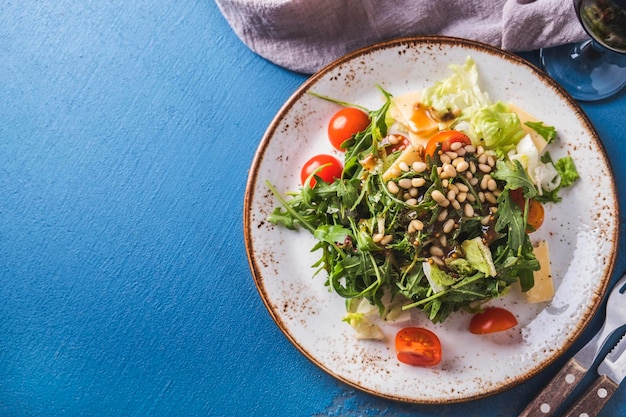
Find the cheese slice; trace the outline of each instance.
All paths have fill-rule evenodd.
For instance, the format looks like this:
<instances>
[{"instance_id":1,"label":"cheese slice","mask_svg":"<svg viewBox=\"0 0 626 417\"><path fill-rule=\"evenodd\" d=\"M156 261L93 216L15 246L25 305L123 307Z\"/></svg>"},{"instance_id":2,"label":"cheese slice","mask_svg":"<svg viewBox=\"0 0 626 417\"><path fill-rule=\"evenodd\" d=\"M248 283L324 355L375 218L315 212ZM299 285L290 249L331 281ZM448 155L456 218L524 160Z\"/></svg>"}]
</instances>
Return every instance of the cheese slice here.
<instances>
[{"instance_id":1,"label":"cheese slice","mask_svg":"<svg viewBox=\"0 0 626 417\"><path fill-rule=\"evenodd\" d=\"M393 98L393 104L390 110L392 117L404 126L410 131L416 132L418 129L414 122L412 122L413 111L415 104L420 103L421 99L421 91L417 91Z\"/></svg>"},{"instance_id":2,"label":"cheese slice","mask_svg":"<svg viewBox=\"0 0 626 417\"><path fill-rule=\"evenodd\" d=\"M399 177L402 173L400 166L401 163L404 162L410 167L414 162L422 162L423 160L421 155L423 151L421 146L415 148L413 145L409 145L398 157L386 171L384 172L382 177L385 182L393 178Z\"/></svg>"},{"instance_id":3,"label":"cheese slice","mask_svg":"<svg viewBox=\"0 0 626 417\"><path fill-rule=\"evenodd\" d=\"M539 120L525 111L520 108L516 105L512 103L508 103L510 110L517 114L522 126L524 133L529 134L533 142L538 150L540 155L542 153L547 144L546 140L539 134L533 129L525 125L526 122L539 122Z\"/></svg>"},{"instance_id":4,"label":"cheese slice","mask_svg":"<svg viewBox=\"0 0 626 417\"><path fill-rule=\"evenodd\" d=\"M416 91L398 97L394 97L392 106L390 110L390 116L408 131L409 140L414 147L424 146L430 137L440 129L441 125L440 121L435 119L421 102L421 91Z\"/></svg>"},{"instance_id":5,"label":"cheese slice","mask_svg":"<svg viewBox=\"0 0 626 417\"><path fill-rule=\"evenodd\" d=\"M548 243L545 241L541 241L533 249L535 256L540 264L540 270L534 272L534 285L531 289L524 293L527 301L531 303L537 303L549 301L554 297L554 286L549 257Z\"/></svg>"}]
</instances>

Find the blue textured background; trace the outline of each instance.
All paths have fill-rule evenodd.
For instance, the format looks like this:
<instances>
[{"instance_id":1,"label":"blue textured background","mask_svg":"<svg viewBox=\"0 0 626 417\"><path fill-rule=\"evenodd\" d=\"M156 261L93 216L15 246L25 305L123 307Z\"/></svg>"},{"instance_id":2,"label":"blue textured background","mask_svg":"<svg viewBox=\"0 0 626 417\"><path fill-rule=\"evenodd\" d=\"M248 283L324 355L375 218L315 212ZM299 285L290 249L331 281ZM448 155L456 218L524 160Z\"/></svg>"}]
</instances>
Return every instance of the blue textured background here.
<instances>
[{"instance_id":1,"label":"blue textured background","mask_svg":"<svg viewBox=\"0 0 626 417\"><path fill-rule=\"evenodd\" d=\"M515 416L566 358L519 387L484 400L443 406L404 405L364 394L333 379L304 358L279 331L262 304L249 271L243 242L242 205L248 170L260 138L279 107L307 77L277 67L250 52L231 31L213 1L63 0L0 4L0 390L0 416L370 416ZM582 105L598 129L611 157L620 190L625 190L626 93L606 102ZM621 416L626 408L626 393L621 387L601 416ZM624 250L620 250L617 273L626 269ZM582 339L600 326L597 318ZM536 53L523 54L536 63Z\"/></svg>"}]
</instances>

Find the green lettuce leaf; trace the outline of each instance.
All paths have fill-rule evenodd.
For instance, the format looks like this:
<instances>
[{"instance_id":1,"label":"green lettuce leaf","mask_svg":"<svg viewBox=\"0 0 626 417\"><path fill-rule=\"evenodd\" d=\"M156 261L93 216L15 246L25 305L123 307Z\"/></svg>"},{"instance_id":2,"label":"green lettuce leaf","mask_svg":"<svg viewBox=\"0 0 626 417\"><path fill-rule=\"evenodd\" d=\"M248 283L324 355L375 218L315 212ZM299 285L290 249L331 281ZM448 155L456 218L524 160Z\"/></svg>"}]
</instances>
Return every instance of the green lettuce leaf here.
<instances>
[{"instance_id":1,"label":"green lettuce leaf","mask_svg":"<svg viewBox=\"0 0 626 417\"><path fill-rule=\"evenodd\" d=\"M514 148L524 135L520 121L516 113L510 111L509 107L504 102L499 102L482 108L473 113L470 118L470 123L477 138L482 141L487 148L495 150L503 154Z\"/></svg>"},{"instance_id":2,"label":"green lettuce leaf","mask_svg":"<svg viewBox=\"0 0 626 417\"><path fill-rule=\"evenodd\" d=\"M485 245L480 237L464 241L461 246L463 250L465 258L474 269L483 273L488 276L495 276L496 272L491 253L489 248Z\"/></svg>"},{"instance_id":3,"label":"green lettuce leaf","mask_svg":"<svg viewBox=\"0 0 626 417\"><path fill-rule=\"evenodd\" d=\"M431 87L425 89L423 93L423 101L426 105L430 106L443 113L452 112L456 114L469 108L481 108L490 104L488 95L481 90L478 85L478 71L475 61L469 56L463 65L450 65L449 67L453 72L451 76L434 83Z\"/></svg>"},{"instance_id":4,"label":"green lettuce leaf","mask_svg":"<svg viewBox=\"0 0 626 417\"><path fill-rule=\"evenodd\" d=\"M452 113L458 116L454 128L465 133L476 143L481 142L487 147L495 150L502 154L513 148L524 135L520 121L516 113L512 112L507 105L501 102L492 103L487 93L482 91L479 85L479 78L477 66L474 60L468 57L463 65L451 65L452 75L435 83L423 91L423 102L442 113Z\"/></svg>"},{"instance_id":5,"label":"green lettuce leaf","mask_svg":"<svg viewBox=\"0 0 626 417\"><path fill-rule=\"evenodd\" d=\"M543 122L533 122L529 121L524 124L531 128L545 139L548 144L553 142L556 138L556 129L552 126L548 126L543 124Z\"/></svg>"}]
</instances>

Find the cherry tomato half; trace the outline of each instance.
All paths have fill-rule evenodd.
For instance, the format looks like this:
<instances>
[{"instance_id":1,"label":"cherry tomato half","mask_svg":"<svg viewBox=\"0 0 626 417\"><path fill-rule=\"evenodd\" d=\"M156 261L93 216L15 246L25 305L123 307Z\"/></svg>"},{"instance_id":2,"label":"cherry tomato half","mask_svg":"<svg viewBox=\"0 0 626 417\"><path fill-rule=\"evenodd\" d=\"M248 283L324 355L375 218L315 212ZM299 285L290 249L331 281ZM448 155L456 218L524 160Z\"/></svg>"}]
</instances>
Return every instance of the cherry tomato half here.
<instances>
[{"instance_id":1,"label":"cherry tomato half","mask_svg":"<svg viewBox=\"0 0 626 417\"><path fill-rule=\"evenodd\" d=\"M544 218L545 214L543 205L539 202L533 199L530 199L529 202L527 225L527 232L531 233L537 230L543 223ZM526 200L523 195L522 189L519 188L514 190L510 190L509 193L511 198L515 203L519 205L522 210L525 208Z\"/></svg>"},{"instance_id":2,"label":"cherry tomato half","mask_svg":"<svg viewBox=\"0 0 626 417\"><path fill-rule=\"evenodd\" d=\"M396 335L395 342L396 354L399 361L406 364L416 366L432 366L437 364L441 361L442 353L441 344L439 339L432 331L418 327L408 327L400 330Z\"/></svg>"},{"instance_id":3,"label":"cherry tomato half","mask_svg":"<svg viewBox=\"0 0 626 417\"><path fill-rule=\"evenodd\" d=\"M340 178L342 173L343 167L341 162L333 156L324 154L320 154L313 157L304 164L301 170L301 183L304 185L307 179L310 175L321 167L321 169L314 174L327 183L332 183L336 178ZM310 186L314 187L316 183L315 177L310 180Z\"/></svg>"},{"instance_id":4,"label":"cherry tomato half","mask_svg":"<svg viewBox=\"0 0 626 417\"><path fill-rule=\"evenodd\" d=\"M475 314L470 321L470 332L474 334L484 334L497 332L507 330L517 325L518 322L514 315L509 311L503 308L497 307L486 307L483 312Z\"/></svg>"},{"instance_id":5,"label":"cherry tomato half","mask_svg":"<svg viewBox=\"0 0 626 417\"><path fill-rule=\"evenodd\" d=\"M346 151L341 145L355 134L364 130L369 126L370 122L368 114L358 108L346 107L340 110L331 117L328 127L328 135L331 143L334 148L341 151Z\"/></svg>"},{"instance_id":6,"label":"cherry tomato half","mask_svg":"<svg viewBox=\"0 0 626 417\"><path fill-rule=\"evenodd\" d=\"M450 150L450 145L456 142L460 142L466 145L472 144L468 136L461 132L453 130L445 130L439 132L430 138L425 148L425 155L432 157L434 156L438 144L441 143L441 150L444 152Z\"/></svg>"}]
</instances>

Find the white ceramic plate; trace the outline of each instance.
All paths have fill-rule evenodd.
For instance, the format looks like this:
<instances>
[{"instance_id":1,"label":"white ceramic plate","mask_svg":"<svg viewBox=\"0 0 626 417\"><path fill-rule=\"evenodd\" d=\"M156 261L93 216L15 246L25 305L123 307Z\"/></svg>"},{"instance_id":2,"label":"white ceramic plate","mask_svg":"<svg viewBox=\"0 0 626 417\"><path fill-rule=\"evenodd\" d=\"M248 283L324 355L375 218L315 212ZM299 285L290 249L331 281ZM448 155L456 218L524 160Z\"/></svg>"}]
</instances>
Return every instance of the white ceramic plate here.
<instances>
[{"instance_id":1,"label":"white ceramic plate","mask_svg":"<svg viewBox=\"0 0 626 417\"><path fill-rule=\"evenodd\" d=\"M247 252L253 276L261 296L274 320L290 341L308 358L331 375L357 388L383 397L415 403L442 403L475 399L508 389L538 373L565 351L582 331L599 305L610 278L615 258L618 229L618 206L611 168L595 131L577 104L539 70L514 55L474 42L442 37L419 37L382 43L356 52L336 61L307 80L285 104L267 130L252 165L245 197L244 228ZM296 232L273 226L265 218L278 203L265 185L266 179L284 193L298 188L300 167L310 156L333 152L326 135L326 123L339 106L306 94L308 90L372 109L378 109L383 103L375 84L397 96L426 87L450 74L449 65L462 63L470 55L478 64L481 85L493 99L512 102L556 128L559 134L558 144L551 145L550 152L555 159L569 153L574 159L581 178L575 186L562 192L563 201L558 205L546 205L546 219L540 230L532 235L532 240L548 239L556 291L553 302L533 305L524 302L518 292L490 304L505 306L517 316L520 325L510 331L480 336L468 332L469 315L457 313L442 324L434 325L418 311L409 322L396 324L382 323L385 341L357 341L351 328L340 320L345 314L344 300L326 289L324 276L313 277L312 265L320 254L309 252L315 241L306 231ZM396 332L409 324L429 328L439 336L443 347L443 361L433 368L413 367L397 362L393 345Z\"/></svg>"}]
</instances>

